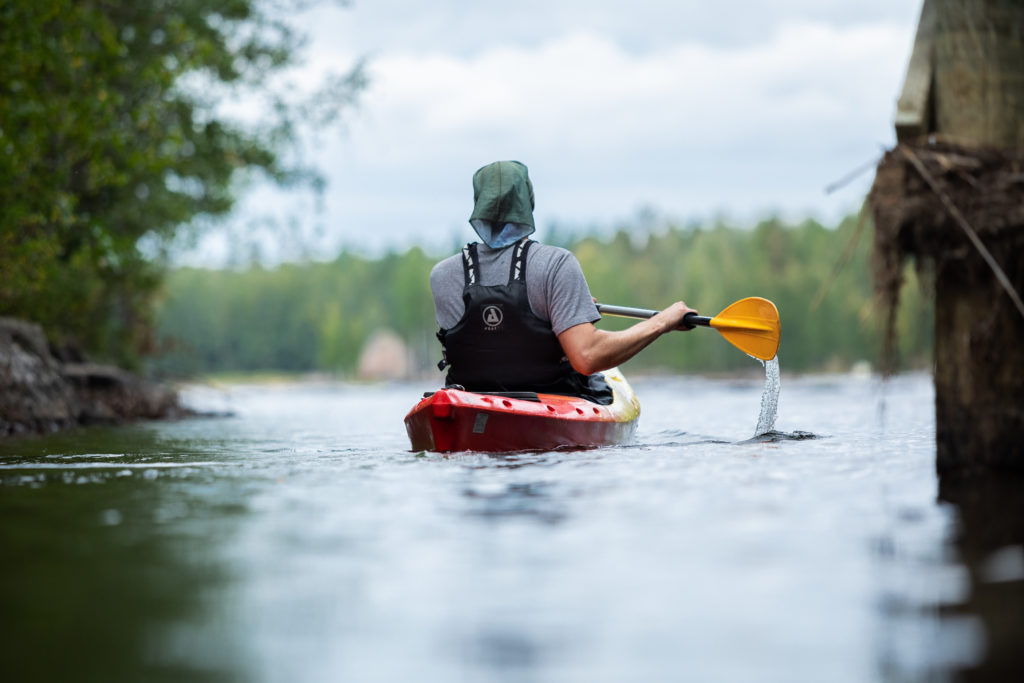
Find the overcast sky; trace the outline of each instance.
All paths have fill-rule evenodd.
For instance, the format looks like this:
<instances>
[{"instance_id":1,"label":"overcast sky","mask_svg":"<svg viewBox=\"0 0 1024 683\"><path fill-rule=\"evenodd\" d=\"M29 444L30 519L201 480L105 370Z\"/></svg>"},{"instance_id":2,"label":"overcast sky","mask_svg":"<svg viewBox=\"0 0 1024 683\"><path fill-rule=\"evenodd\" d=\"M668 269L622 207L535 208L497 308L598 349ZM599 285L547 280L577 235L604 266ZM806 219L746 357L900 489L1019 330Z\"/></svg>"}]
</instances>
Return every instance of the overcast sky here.
<instances>
[{"instance_id":1,"label":"overcast sky","mask_svg":"<svg viewBox=\"0 0 1024 683\"><path fill-rule=\"evenodd\" d=\"M922 0L633 0L627 3L596 0L521 0L515 3L460 0L354 0L347 9L329 6L297 16L295 24L311 36L301 82L312 83L325 69L344 70L365 56L370 83L340 129L318 137L310 154L329 179L324 205L318 214L305 202L261 189L242 203L234 228L266 213L293 226L264 248L270 260L296 257L295 239L318 257L331 258L342 245L371 253L418 244L438 250L475 237L467 221L472 202L471 175L479 166L502 158L527 163L536 189L536 216L540 238L550 226L608 226L631 219L645 206L677 221L704 220L723 214L738 223L750 223L773 212L795 220L809 215L829 222L858 206L871 182L870 172L831 195L824 188L872 159L893 142L892 120ZM224 253L224 231L208 236L189 260L215 263Z\"/></svg>"}]
</instances>

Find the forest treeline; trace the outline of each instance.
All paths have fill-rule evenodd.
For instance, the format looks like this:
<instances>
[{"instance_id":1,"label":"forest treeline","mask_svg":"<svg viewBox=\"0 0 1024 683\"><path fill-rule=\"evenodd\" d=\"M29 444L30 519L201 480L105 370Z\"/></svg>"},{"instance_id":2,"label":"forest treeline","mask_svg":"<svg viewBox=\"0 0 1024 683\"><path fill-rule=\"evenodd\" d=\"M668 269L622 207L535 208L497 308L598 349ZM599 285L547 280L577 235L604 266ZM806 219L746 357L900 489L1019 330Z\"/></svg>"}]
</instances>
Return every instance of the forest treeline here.
<instances>
[{"instance_id":1,"label":"forest treeline","mask_svg":"<svg viewBox=\"0 0 1024 683\"><path fill-rule=\"evenodd\" d=\"M352 372L367 341L376 331L389 330L404 339L418 367L427 372L440 356L427 284L430 267L443 256L415 248L374 259L343 251L334 261L227 270L167 269L169 254L184 237L232 211L238 188L259 177L323 192L318 175L295 155L296 144L309 127L326 126L351 104L366 81L360 63L304 94L295 92L281 76L301 57L302 40L286 19L319 0L232 0L222 3L168 0L157 3L114 3L97 0L9 0L0 6L0 314L42 323L59 355L115 361L131 367L144 357L159 371L176 374L258 370ZM847 255L858 222L851 218L828 228L811 221L792 226L770 219L750 230L718 224L703 227L663 225L653 231L643 219L611 236L550 237L577 254L596 298L609 303L657 309L681 297L704 313L714 313L735 299L756 294L776 301L783 318L783 366L792 370L840 368L878 355L880 322L873 303L868 266L868 229ZM664 338L630 362L630 367L713 372L741 367L750 361L711 331ZM904 366L927 362L930 342L931 315L911 283L898 322ZM246 122L227 116L219 105L226 97L268 117ZM609 319L607 328L628 324Z\"/></svg>"},{"instance_id":2,"label":"forest treeline","mask_svg":"<svg viewBox=\"0 0 1024 683\"><path fill-rule=\"evenodd\" d=\"M610 236L553 237L549 240L576 253L595 297L601 302L658 309L680 298L711 316L738 298L760 295L777 303L782 321L781 366L790 371L842 370L863 359L877 365L881 340L881 313L876 310L869 269L871 227L852 215L830 229L812 220L793 225L771 218L750 229L717 224L705 227L667 225L650 233L625 228ZM431 266L444 256L413 248L374 259L343 251L334 261L229 270L177 269L168 277L157 315L163 353L155 366L164 373L184 375L231 371L321 371L350 376L367 341L376 331L391 330L406 342L418 368L428 377L440 356L428 279ZM683 372L713 372L746 369L753 362L710 329L664 337L627 364L629 369ZM897 324L901 365L905 368L925 365L931 353L932 311L922 297L913 271L909 271ZM627 320L605 319L598 324L611 330L630 324Z\"/></svg>"}]
</instances>

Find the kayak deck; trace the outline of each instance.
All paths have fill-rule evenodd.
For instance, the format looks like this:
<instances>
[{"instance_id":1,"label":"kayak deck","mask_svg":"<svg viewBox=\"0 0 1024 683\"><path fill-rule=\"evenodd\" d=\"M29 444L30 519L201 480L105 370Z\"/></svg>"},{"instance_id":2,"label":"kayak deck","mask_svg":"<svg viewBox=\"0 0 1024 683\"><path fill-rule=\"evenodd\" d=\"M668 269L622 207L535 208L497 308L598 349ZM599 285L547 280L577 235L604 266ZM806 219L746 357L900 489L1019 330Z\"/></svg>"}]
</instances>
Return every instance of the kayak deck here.
<instances>
[{"instance_id":1,"label":"kayak deck","mask_svg":"<svg viewBox=\"0 0 1024 683\"><path fill-rule=\"evenodd\" d=\"M483 394L449 388L441 389L425 397L415 405L404 419L412 449L442 452L465 451L501 452L566 448L582 448L625 443L633 437L640 410L639 402L625 378L616 369L603 373L615 395L611 405L600 405L578 397L548 394L515 395Z\"/></svg>"}]
</instances>

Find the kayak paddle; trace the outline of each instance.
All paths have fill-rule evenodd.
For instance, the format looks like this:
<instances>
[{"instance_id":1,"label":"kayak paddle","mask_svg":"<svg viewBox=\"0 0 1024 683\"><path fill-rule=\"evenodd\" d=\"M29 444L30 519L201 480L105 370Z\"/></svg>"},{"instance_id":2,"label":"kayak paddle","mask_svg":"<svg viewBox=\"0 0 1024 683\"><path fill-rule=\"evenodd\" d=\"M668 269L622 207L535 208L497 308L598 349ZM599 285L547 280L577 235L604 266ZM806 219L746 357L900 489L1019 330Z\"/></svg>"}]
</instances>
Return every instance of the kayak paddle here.
<instances>
[{"instance_id":1,"label":"kayak paddle","mask_svg":"<svg viewBox=\"0 0 1024 683\"><path fill-rule=\"evenodd\" d=\"M715 328L732 344L749 355L764 361L770 360L776 356L780 341L780 320L776 306L769 300L758 297L749 297L735 302L713 317L700 316L694 313L688 313L683 320L683 324L703 326ZM650 318L660 311L609 305L597 303L599 314L620 317L644 319Z\"/></svg>"}]
</instances>

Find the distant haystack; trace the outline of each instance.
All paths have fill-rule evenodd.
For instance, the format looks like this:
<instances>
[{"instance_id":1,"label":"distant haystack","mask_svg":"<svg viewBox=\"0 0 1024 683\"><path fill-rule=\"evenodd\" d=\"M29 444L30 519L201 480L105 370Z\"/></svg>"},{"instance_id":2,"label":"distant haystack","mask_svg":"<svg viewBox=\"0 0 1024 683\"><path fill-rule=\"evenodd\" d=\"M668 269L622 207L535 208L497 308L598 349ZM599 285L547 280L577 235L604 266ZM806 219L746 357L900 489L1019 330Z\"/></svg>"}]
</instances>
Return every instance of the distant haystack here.
<instances>
[{"instance_id":1,"label":"distant haystack","mask_svg":"<svg viewBox=\"0 0 1024 683\"><path fill-rule=\"evenodd\" d=\"M379 329L372 333L364 345L357 363L356 375L359 380L391 380L404 379L410 376L412 367L411 354L407 345L394 331L386 329Z\"/></svg>"}]
</instances>

